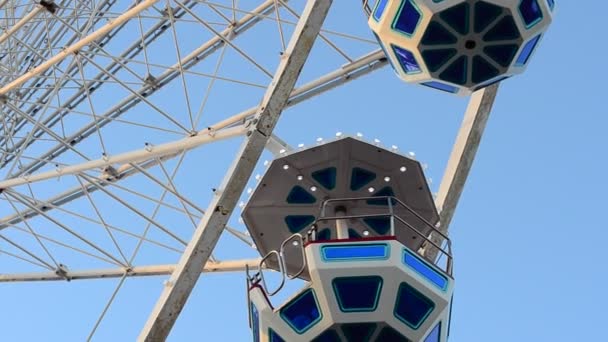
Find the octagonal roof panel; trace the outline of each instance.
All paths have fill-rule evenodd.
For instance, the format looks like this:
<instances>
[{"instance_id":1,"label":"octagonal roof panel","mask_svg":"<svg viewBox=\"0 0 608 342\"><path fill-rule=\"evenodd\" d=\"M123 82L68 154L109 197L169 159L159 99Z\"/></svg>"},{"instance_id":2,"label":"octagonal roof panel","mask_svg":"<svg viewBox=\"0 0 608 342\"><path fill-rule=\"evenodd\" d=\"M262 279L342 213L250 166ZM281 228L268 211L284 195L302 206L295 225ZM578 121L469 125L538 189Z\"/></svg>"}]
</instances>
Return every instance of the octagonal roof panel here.
<instances>
[{"instance_id":1,"label":"octagonal roof panel","mask_svg":"<svg viewBox=\"0 0 608 342\"><path fill-rule=\"evenodd\" d=\"M329 199L393 196L401 201L432 225L438 221L438 215L420 163L402 155L351 137L344 137L332 142L291 153L273 161L253 193L242 214L243 220L261 254L280 249L282 243L294 233L305 233L319 217L322 203ZM347 216L360 215L377 215L389 213L388 199L376 199L356 200L352 199L333 203L327 206L326 216L333 216L338 206ZM348 219L347 224L350 238L382 236L389 234L390 224L389 217L382 218ZM414 214L394 202L394 213L425 235L429 233L430 227ZM412 249L417 249L423 241L415 232L402 228L395 231L397 239ZM318 238L326 240L336 239L335 222L327 221L318 223ZM287 269L297 269L297 265L289 265L291 257L286 255Z\"/></svg>"}]
</instances>

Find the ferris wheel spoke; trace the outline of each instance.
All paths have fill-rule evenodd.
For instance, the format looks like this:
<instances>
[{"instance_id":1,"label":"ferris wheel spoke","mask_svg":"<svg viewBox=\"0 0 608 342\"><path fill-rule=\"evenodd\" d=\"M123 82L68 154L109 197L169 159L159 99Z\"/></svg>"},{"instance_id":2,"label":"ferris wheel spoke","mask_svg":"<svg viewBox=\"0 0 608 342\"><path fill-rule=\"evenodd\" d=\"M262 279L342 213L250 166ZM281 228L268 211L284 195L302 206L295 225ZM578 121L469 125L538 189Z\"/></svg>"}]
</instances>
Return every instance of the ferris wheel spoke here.
<instances>
[{"instance_id":1,"label":"ferris wheel spoke","mask_svg":"<svg viewBox=\"0 0 608 342\"><path fill-rule=\"evenodd\" d=\"M187 242L175 234L169 229L155 220L146 215L136 208L108 190L104 187L99 185L97 181L91 177L82 174L77 177L80 177L92 185L94 185L99 188L99 190L107 195L120 204L125 207L138 216L159 229L184 246L187 245Z\"/></svg>"},{"instance_id":2,"label":"ferris wheel spoke","mask_svg":"<svg viewBox=\"0 0 608 342\"><path fill-rule=\"evenodd\" d=\"M180 254L184 251L181 250L163 243L132 232L132 231L108 224L107 226L109 229L126 236L140 240L162 248L167 251ZM35 238L48 241L60 245L58 241L35 232L31 227L27 230L17 225L19 222L28 222L24 219L18 220L14 219L9 221L8 220L0 226L0 229L5 229L9 228L30 234ZM100 222L75 212L66 209L60 206L55 206L48 202L42 202L42 205L48 206L48 208L57 210L64 214L73 216L73 217L81 219L84 221L100 225ZM29 211L21 211L21 216L30 216L33 214ZM64 247L69 247L65 244L60 244ZM91 254L87 254L91 256L98 257ZM88 190L90 194L92 190ZM103 260L107 261L107 259L99 259Z\"/></svg>"},{"instance_id":3,"label":"ferris wheel spoke","mask_svg":"<svg viewBox=\"0 0 608 342\"><path fill-rule=\"evenodd\" d=\"M170 0L167 0L167 12L170 20L172 36L179 70L180 78L181 83L184 97L186 104L186 110L187 110L190 123L190 127L191 131L195 131L196 129L194 122L192 111L192 108L189 95L182 62L182 58L179 45L178 38L175 26L175 20L172 8L170 4Z\"/></svg>"},{"instance_id":4,"label":"ferris wheel spoke","mask_svg":"<svg viewBox=\"0 0 608 342\"><path fill-rule=\"evenodd\" d=\"M105 317L106 314L110 307L113 303L118 293L122 287L125 282L127 278L128 271L125 271L123 275L120 279L116 287L112 293L100 315L96 321L92 329L87 338L87 341L91 341L99 326Z\"/></svg>"},{"instance_id":5,"label":"ferris wheel spoke","mask_svg":"<svg viewBox=\"0 0 608 342\"><path fill-rule=\"evenodd\" d=\"M125 266L123 263L108 252L94 243L88 239L84 237L58 220L52 217L38 208L34 205L28 200L20 194L14 191L10 190L5 190L8 196L33 210L38 212L40 216L44 217L48 221L58 227L62 229L77 239L81 241L90 247L104 255L118 265Z\"/></svg>"},{"instance_id":6,"label":"ferris wheel spoke","mask_svg":"<svg viewBox=\"0 0 608 342\"><path fill-rule=\"evenodd\" d=\"M239 54L253 65L259 70L265 74L272 80L273 74L262 66L251 57L245 52L230 40L226 39L225 42L227 44ZM215 29L192 11L188 9L178 2L177 1L177 5L181 7L200 23L200 24L204 26L210 31L217 37L224 40L225 39L224 35Z\"/></svg>"},{"instance_id":7,"label":"ferris wheel spoke","mask_svg":"<svg viewBox=\"0 0 608 342\"><path fill-rule=\"evenodd\" d=\"M14 242L1 234L0 235L0 239L6 242L22 252L26 254L37 261L40 265L45 265L43 266L50 270L54 270L55 268L45 261L40 257L39 257L25 248Z\"/></svg>"},{"instance_id":8,"label":"ferris wheel spoke","mask_svg":"<svg viewBox=\"0 0 608 342\"><path fill-rule=\"evenodd\" d=\"M84 185L81 180L77 178L78 181L88 201L93 208L97 216L99 221L102 225L105 230L112 241L112 242L118 251L122 259L126 265L130 266L130 264L125 255L125 254L118 243L114 235L110 230L108 226L100 212L100 210L91 197L91 196Z\"/></svg>"},{"instance_id":9,"label":"ferris wheel spoke","mask_svg":"<svg viewBox=\"0 0 608 342\"><path fill-rule=\"evenodd\" d=\"M321 32L319 34L319 38L321 39L333 49L337 52L349 62L353 61L349 56L340 49L333 43ZM278 0L295 18L299 20L301 18L300 17L295 10L294 10L290 7L282 0Z\"/></svg>"},{"instance_id":10,"label":"ferris wheel spoke","mask_svg":"<svg viewBox=\"0 0 608 342\"><path fill-rule=\"evenodd\" d=\"M5 199L17 214L21 220L25 225L36 241L39 245L44 251L52 262L54 263L56 267L60 267L58 263L51 253L47 247L42 241L35 233L34 229L31 226L27 220L25 220L23 215L15 205L13 201L5 194L3 194L4 199Z\"/></svg>"},{"instance_id":11,"label":"ferris wheel spoke","mask_svg":"<svg viewBox=\"0 0 608 342\"><path fill-rule=\"evenodd\" d=\"M0 255L5 255L21 261L23 261L27 263L44 269L48 269L49 268L45 265L41 263L34 261L31 260L22 256L0 249ZM3 276L1 275L0 275L1 278Z\"/></svg>"},{"instance_id":12,"label":"ferris wheel spoke","mask_svg":"<svg viewBox=\"0 0 608 342\"><path fill-rule=\"evenodd\" d=\"M103 262L105 264L110 264L116 266L123 266L110 259L102 257L85 250L63 242L40 233L33 233L21 227L12 224L8 226L13 230L30 235L31 235L41 240L49 242L49 243L77 253L80 255L89 257L92 259Z\"/></svg>"}]
</instances>

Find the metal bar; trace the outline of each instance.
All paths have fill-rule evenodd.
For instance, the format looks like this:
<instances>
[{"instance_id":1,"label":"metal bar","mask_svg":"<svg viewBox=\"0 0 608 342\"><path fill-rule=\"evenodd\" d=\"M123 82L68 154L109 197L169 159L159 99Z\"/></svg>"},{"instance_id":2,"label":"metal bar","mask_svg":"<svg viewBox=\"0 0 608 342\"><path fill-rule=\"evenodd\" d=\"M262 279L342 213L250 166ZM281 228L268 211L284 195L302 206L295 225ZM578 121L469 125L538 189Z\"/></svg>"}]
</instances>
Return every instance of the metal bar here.
<instances>
[{"instance_id":1,"label":"metal bar","mask_svg":"<svg viewBox=\"0 0 608 342\"><path fill-rule=\"evenodd\" d=\"M177 265L152 265L148 266L138 266L128 269L123 268L74 271L67 271L67 277L71 280L83 280L113 278L119 278L123 276L127 270L127 277L139 277L168 275L172 274ZM238 260L230 261L208 262L205 266L202 272L206 273L241 272L245 270L246 266L255 267L259 265L260 259L250 259L248 260ZM34 273L12 274L0 274L0 283L5 282L21 282L44 281L53 281L66 280L65 275L58 275L53 272L38 272Z\"/></svg>"},{"instance_id":2,"label":"metal bar","mask_svg":"<svg viewBox=\"0 0 608 342\"><path fill-rule=\"evenodd\" d=\"M474 93L471 97L463 119L462 124L453 147L439 190L435 203L440 213L440 221L439 232L447 235L448 229L475 158L488 119L500 85L496 84ZM431 261L437 257L437 251L431 247L426 253ZM432 233L431 240L437 245L441 245L443 238Z\"/></svg>"},{"instance_id":3,"label":"metal bar","mask_svg":"<svg viewBox=\"0 0 608 342\"><path fill-rule=\"evenodd\" d=\"M51 127L62 120L60 119L71 111L66 108L75 108L85 99L83 96L85 88L90 92L97 90L109 77L101 71L88 82L77 90L77 92L64 101L63 106L48 116L42 123L45 127ZM129 46L125 51L118 56L118 59L124 59L133 58L141 52L146 44L149 44L160 36L165 29L167 19L162 19L144 34L141 41L137 41ZM27 110L23 110L27 113L36 113L43 107L40 103L49 103L48 99L53 92L53 88L49 88L39 95L39 99L31 104ZM123 25L119 27L92 46L86 53L95 53L108 43L125 26L124 22ZM66 72L70 77L66 80L65 76L60 84L55 84L56 87L60 88L65 86L69 79L74 77L76 72L76 65L71 65ZM114 61L104 69L116 74L121 68L120 64ZM22 139L10 150L14 150L20 147L26 140ZM23 126L23 119L15 125L18 132ZM100 15L90 23L94 25L104 17ZM104 6L108 6L108 10L114 2L105 1ZM33 93L19 102L25 103L33 94ZM38 131L36 128L32 134L34 137L39 136ZM77 36L75 36L68 41L70 45ZM0 165L1 167L8 162L3 161ZM49 52L52 45L49 41ZM82 64L88 64L86 60ZM185 14L181 11L179 15ZM192 6L197 3L193 3L189 6ZM64 26L62 30L68 28ZM36 86L36 90L41 89Z\"/></svg>"},{"instance_id":4,"label":"metal bar","mask_svg":"<svg viewBox=\"0 0 608 342\"><path fill-rule=\"evenodd\" d=\"M98 169L115 164L126 163L131 164L155 158L159 158L169 154L173 154L192 149L199 146L212 141L229 138L241 135L245 133L245 128L241 127L235 127L210 134L207 130L201 132L197 135L173 142L155 146L149 145L144 149L128 152L114 156L94 160L71 166L67 166L51 171L0 181L0 189L4 189L33 182L69 175L77 174L94 169Z\"/></svg>"},{"instance_id":5,"label":"metal bar","mask_svg":"<svg viewBox=\"0 0 608 342\"><path fill-rule=\"evenodd\" d=\"M158 1L159 0L144 0L136 6L132 8L76 43L66 48L59 53L11 82L0 88L0 95L4 95L13 89L20 86L34 77L42 73L72 54L76 53L85 46L101 38L109 33L114 28L129 20Z\"/></svg>"},{"instance_id":6,"label":"metal bar","mask_svg":"<svg viewBox=\"0 0 608 342\"><path fill-rule=\"evenodd\" d=\"M13 34L26 24L32 19L45 9L42 5L38 4L33 10L24 17L20 19L17 23L9 29L4 32L0 37L0 44L6 41Z\"/></svg>"},{"instance_id":7,"label":"metal bar","mask_svg":"<svg viewBox=\"0 0 608 342\"><path fill-rule=\"evenodd\" d=\"M292 150L292 147L289 145L284 141L277 136L273 134L268 141L266 148L269 151L276 157L277 157L284 153Z\"/></svg>"},{"instance_id":8,"label":"metal bar","mask_svg":"<svg viewBox=\"0 0 608 342\"><path fill-rule=\"evenodd\" d=\"M138 341L162 341L166 339L197 281L202 267L206 263L222 232L271 134L286 104L329 10L333 0L309 0L306 5L301 18L295 29L287 50L262 101L248 136L225 178L220 190L216 193L169 281L162 293L139 337Z\"/></svg>"}]
</instances>

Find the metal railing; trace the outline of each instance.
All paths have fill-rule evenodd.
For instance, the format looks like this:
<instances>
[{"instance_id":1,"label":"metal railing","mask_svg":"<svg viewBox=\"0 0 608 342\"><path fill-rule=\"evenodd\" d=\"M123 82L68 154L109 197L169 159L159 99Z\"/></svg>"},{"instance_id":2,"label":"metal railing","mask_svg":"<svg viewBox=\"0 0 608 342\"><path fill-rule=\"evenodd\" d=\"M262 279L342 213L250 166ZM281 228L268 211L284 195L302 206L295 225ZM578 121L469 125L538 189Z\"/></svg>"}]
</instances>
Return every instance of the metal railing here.
<instances>
[{"instance_id":1,"label":"metal railing","mask_svg":"<svg viewBox=\"0 0 608 342\"><path fill-rule=\"evenodd\" d=\"M368 18L371 15L372 11L372 9L369 3L371 1L367 0L362 0L363 9L365 13L367 16Z\"/></svg>"},{"instance_id":2,"label":"metal railing","mask_svg":"<svg viewBox=\"0 0 608 342\"><path fill-rule=\"evenodd\" d=\"M434 260L430 260L426 255L417 251L413 251L418 255L438 267L449 276L452 277L453 265L453 261L451 247L451 241L448 236L441 232L437 228L409 206L397 198L392 196L371 196L369 197L364 197L333 199L329 199L324 201L321 206L319 218L313 223L308 235L312 242L316 240L316 230L321 222L344 220L352 219L361 220L368 218L389 218L390 224L389 236L395 236L397 226L396 221L407 228L406 229L423 239L424 243L433 247L442 255L446 257L446 264L444 268ZM386 200L388 210L386 213L336 216L326 216L327 208L329 204L337 204L341 202L366 201L381 201ZM430 229L430 233L436 234L442 237L445 242L445 248L439 245L430 239L430 234L424 234L410 222L404 219L395 213L395 208L403 208L419 220L422 224ZM437 261L442 259L438 257Z\"/></svg>"},{"instance_id":3,"label":"metal railing","mask_svg":"<svg viewBox=\"0 0 608 342\"><path fill-rule=\"evenodd\" d=\"M437 249L441 255L446 256L446 264L443 268L438 262L441 258L436 261L431 260L418 250L413 251L419 256L437 267L447 275L452 278L453 262L451 247L451 240L423 217L410 207L396 197L388 196L371 196L365 197L330 199L326 200L321 204L319 217L311 225L305 236L299 233L293 234L282 242L279 249L268 252L259 262L257 272L252 275L247 264L246 267L247 291L247 302L250 306L249 290L255 285L260 286L267 296L274 296L283 288L287 280L291 280L299 277L304 273L308 265L304 248L305 244L317 240L317 230L320 222L355 219L360 220L368 218L389 218L390 228L388 236L396 237L397 227L403 227L422 239L425 243ZM329 205L342 202L365 201L386 201L387 213L335 216L325 216ZM295 274L290 275L285 262L286 257L285 250L290 243L298 248L302 257L302 266ZM281 279L276 289L269 289L263 270L266 264L273 256L277 258L278 269ZM425 226L429 228L430 232L425 234L412 224L395 213L395 208L401 208L410 213ZM431 233L441 236L445 242L445 247L439 246L429 238Z\"/></svg>"},{"instance_id":4,"label":"metal railing","mask_svg":"<svg viewBox=\"0 0 608 342\"><path fill-rule=\"evenodd\" d=\"M255 285L259 285L268 296L273 296L279 292L284 287L286 280L292 280L299 277L307 269L307 261L304 248L305 240L301 234L296 233L284 240L280 246L279 250L273 250L267 253L260 261L258 265L258 271L252 275L251 274L248 265L246 265L246 272L248 293L251 286ZM267 262L272 256L276 256L281 279L279 284L275 290L269 290L263 270ZM286 257L285 252L286 248L290 243L300 251L302 259L302 267L293 275L289 274L285 261ZM249 294L248 296L248 303L249 301Z\"/></svg>"}]
</instances>

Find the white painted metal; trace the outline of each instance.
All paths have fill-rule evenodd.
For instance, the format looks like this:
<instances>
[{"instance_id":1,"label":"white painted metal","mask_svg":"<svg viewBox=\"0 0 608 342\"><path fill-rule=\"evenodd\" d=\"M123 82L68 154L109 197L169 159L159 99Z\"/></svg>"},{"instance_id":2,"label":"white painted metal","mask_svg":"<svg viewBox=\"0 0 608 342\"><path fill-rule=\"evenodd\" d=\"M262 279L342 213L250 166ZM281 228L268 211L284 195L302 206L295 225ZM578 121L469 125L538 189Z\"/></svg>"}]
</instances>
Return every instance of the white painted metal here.
<instances>
[{"instance_id":1,"label":"white painted metal","mask_svg":"<svg viewBox=\"0 0 608 342\"><path fill-rule=\"evenodd\" d=\"M101 38L108 34L111 30L119 26L155 4L159 0L143 0L137 5L100 28L72 45L66 48L59 53L18 78L0 88L0 95L5 95L13 89L22 85L29 80L38 75L39 75L70 55L77 53L84 47Z\"/></svg>"},{"instance_id":2,"label":"white painted metal","mask_svg":"<svg viewBox=\"0 0 608 342\"><path fill-rule=\"evenodd\" d=\"M64 274L57 274L56 272L40 273L28 273L15 275L7 274L0 274L0 283L5 282L25 282L40 281L79 280L94 279L117 278L123 277L125 274L129 277L142 276L151 276L170 275L176 269L176 265L151 265L149 266L140 266L129 268L102 269L75 271L69 271ZM252 259L250 260L238 260L230 261L208 262L201 272L205 273L238 272L245 271L246 267L257 268L259 264L260 259Z\"/></svg>"},{"instance_id":3,"label":"white painted metal","mask_svg":"<svg viewBox=\"0 0 608 342\"><path fill-rule=\"evenodd\" d=\"M45 9L42 5L36 5L32 11L27 15L19 20L17 23L3 33L0 37L0 44L4 43L8 38L24 26L34 18L41 12ZM3 4L0 4L0 8L1 8Z\"/></svg>"},{"instance_id":4,"label":"white painted metal","mask_svg":"<svg viewBox=\"0 0 608 342\"><path fill-rule=\"evenodd\" d=\"M192 149L207 143L243 135L247 131L243 125L219 131L210 131L208 129L190 137L185 138L179 141L164 144L156 146L148 145L143 149L109 157L99 159L72 166L60 166L54 171L50 171L2 181L0 181L0 189L4 189L20 185L68 175L77 174L87 171L125 163L127 163L116 168L117 172L120 173L131 167L131 163L137 163L158 158L167 158L167 156L175 156L179 153Z\"/></svg>"},{"instance_id":5,"label":"white painted metal","mask_svg":"<svg viewBox=\"0 0 608 342\"><path fill-rule=\"evenodd\" d=\"M277 121L287 102L299 75L324 21L332 1L328 0L313 0L308 2L271 84L266 93L246 139L217 194L211 202L193 237L169 281L139 337L139 341L162 341L167 337L171 329L198 279L202 266L206 263L247 181L275 126Z\"/></svg>"},{"instance_id":6,"label":"white painted metal","mask_svg":"<svg viewBox=\"0 0 608 342\"><path fill-rule=\"evenodd\" d=\"M496 84L474 93L471 97L455 142L435 201L440 214L440 224L438 228L443 234L447 233L453 216L475 158L481 140L500 85ZM433 248L427 246L427 255L433 260L437 255L437 251ZM436 235L431 238L436 244L441 245L443 239Z\"/></svg>"}]
</instances>

